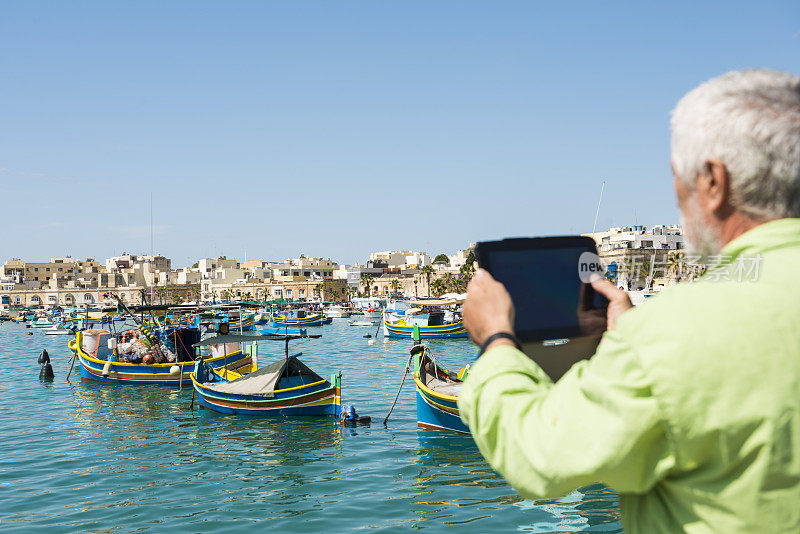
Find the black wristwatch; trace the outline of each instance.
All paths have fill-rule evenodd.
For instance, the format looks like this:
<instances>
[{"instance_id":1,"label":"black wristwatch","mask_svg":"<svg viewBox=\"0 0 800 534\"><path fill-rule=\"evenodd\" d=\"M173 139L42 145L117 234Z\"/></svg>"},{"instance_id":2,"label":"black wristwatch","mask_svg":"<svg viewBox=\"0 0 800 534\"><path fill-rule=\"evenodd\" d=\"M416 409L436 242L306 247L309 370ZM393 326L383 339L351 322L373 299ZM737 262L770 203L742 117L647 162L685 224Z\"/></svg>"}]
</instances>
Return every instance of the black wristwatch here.
<instances>
[{"instance_id":1,"label":"black wristwatch","mask_svg":"<svg viewBox=\"0 0 800 534\"><path fill-rule=\"evenodd\" d=\"M486 350L491 343L496 340L502 338L508 339L512 341L518 350L522 350L519 342L517 338L512 333L508 332L497 332L487 338L481 347L478 356L481 356Z\"/></svg>"}]
</instances>

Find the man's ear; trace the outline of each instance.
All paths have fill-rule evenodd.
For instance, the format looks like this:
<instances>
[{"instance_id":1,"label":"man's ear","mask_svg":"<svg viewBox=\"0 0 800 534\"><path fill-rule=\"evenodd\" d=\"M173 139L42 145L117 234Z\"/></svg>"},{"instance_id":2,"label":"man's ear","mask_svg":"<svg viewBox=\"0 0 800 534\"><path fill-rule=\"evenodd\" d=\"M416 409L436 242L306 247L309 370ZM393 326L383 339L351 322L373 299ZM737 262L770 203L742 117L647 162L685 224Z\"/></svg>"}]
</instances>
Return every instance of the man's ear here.
<instances>
[{"instance_id":1,"label":"man's ear","mask_svg":"<svg viewBox=\"0 0 800 534\"><path fill-rule=\"evenodd\" d=\"M730 177L724 164L715 158L707 161L703 173L698 176L695 188L698 195L698 199L704 204L707 210L719 216L723 215L730 210Z\"/></svg>"}]
</instances>

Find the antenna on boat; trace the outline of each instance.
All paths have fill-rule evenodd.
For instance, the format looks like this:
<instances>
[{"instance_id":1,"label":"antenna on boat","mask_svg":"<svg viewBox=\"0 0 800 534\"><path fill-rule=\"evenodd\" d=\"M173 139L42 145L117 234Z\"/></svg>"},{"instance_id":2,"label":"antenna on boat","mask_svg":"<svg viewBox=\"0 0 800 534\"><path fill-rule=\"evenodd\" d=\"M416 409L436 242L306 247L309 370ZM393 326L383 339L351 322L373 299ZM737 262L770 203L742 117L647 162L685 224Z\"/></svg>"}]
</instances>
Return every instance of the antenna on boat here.
<instances>
[{"instance_id":1,"label":"antenna on boat","mask_svg":"<svg viewBox=\"0 0 800 534\"><path fill-rule=\"evenodd\" d=\"M154 261L153 232L153 194L151 190L150 197L150 252L151 272L152 270L152 262ZM152 305L153 299L153 284L151 284L150 291L150 300Z\"/></svg>"},{"instance_id":2,"label":"antenna on boat","mask_svg":"<svg viewBox=\"0 0 800 534\"><path fill-rule=\"evenodd\" d=\"M593 227L592 236L594 239L594 235L596 231L596 227L599 214L600 204L601 206L602 198L605 184L605 180L602 183L600 195L596 212L596 214Z\"/></svg>"}]
</instances>

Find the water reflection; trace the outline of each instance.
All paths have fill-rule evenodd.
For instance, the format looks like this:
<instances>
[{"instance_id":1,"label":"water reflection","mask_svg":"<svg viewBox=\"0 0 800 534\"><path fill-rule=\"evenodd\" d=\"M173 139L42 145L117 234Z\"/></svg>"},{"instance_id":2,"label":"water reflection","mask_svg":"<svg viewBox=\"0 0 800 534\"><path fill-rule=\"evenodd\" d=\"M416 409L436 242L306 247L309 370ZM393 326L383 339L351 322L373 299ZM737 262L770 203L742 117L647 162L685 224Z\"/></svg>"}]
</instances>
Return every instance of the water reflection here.
<instances>
[{"instance_id":1,"label":"water reflection","mask_svg":"<svg viewBox=\"0 0 800 534\"><path fill-rule=\"evenodd\" d=\"M551 518L544 521L540 521L519 529L532 532L599 532L622 533L617 494L600 483L587 486L574 491L560 499L552 500L524 501L516 504L520 509L527 509L538 508L549 513Z\"/></svg>"}]
</instances>

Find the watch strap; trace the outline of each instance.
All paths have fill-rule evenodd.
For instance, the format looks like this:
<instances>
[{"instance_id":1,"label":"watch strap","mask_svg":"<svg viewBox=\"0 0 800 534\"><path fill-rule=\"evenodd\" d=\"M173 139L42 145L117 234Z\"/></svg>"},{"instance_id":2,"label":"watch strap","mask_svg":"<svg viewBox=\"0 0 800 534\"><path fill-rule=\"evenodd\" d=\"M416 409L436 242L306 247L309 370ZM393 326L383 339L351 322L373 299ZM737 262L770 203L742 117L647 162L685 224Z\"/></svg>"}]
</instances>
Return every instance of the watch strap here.
<instances>
[{"instance_id":1,"label":"watch strap","mask_svg":"<svg viewBox=\"0 0 800 534\"><path fill-rule=\"evenodd\" d=\"M518 350L521 350L521 346L517 338L512 333L508 332L498 332L488 337L481 346L478 356L481 356L487 349L491 343L498 339L502 338L511 340L514 344Z\"/></svg>"}]
</instances>

